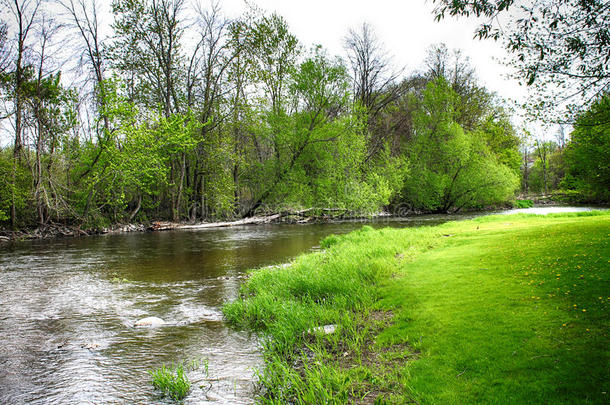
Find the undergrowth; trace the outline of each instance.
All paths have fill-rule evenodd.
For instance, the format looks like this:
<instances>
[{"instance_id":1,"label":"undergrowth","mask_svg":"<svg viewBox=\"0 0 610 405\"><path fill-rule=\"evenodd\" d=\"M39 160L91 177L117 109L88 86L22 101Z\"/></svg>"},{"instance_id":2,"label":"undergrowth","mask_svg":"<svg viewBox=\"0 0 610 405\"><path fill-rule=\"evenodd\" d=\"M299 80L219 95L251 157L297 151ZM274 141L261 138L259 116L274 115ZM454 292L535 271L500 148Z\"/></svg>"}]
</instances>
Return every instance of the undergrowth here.
<instances>
[{"instance_id":1,"label":"undergrowth","mask_svg":"<svg viewBox=\"0 0 610 405\"><path fill-rule=\"evenodd\" d=\"M532 200L526 199L517 199L514 204L515 208L523 209L524 208L530 208L534 206L534 204Z\"/></svg>"}]
</instances>

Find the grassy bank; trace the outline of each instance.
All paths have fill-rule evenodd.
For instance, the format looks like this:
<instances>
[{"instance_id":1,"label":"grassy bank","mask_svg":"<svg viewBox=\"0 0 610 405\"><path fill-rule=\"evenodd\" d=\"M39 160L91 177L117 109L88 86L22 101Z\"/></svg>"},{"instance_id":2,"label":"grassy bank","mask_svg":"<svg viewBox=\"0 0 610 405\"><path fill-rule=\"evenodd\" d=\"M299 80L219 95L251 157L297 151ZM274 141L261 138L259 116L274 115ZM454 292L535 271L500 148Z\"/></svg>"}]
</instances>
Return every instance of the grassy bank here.
<instances>
[{"instance_id":1,"label":"grassy bank","mask_svg":"<svg viewBox=\"0 0 610 405\"><path fill-rule=\"evenodd\" d=\"M225 317L235 325L260 331L265 338L264 353L267 367L261 371L261 402L334 403L560 403L607 402L608 393L610 278L610 214L595 212L540 216L522 215L484 217L473 220L415 229L362 229L344 236L330 236L322 242L323 251L300 256L288 268L256 270L242 289L242 298L224 307ZM326 334L313 328L328 324L337 325L334 333Z\"/></svg>"}]
</instances>

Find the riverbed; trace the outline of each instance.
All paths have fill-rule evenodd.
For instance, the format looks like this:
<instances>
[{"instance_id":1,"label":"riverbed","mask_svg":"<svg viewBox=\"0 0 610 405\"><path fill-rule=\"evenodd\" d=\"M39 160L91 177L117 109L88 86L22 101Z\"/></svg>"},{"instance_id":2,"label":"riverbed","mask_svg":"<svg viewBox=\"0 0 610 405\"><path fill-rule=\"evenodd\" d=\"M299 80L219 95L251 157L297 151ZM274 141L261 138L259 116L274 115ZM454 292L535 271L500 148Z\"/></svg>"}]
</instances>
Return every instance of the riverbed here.
<instances>
[{"instance_id":1,"label":"riverbed","mask_svg":"<svg viewBox=\"0 0 610 405\"><path fill-rule=\"evenodd\" d=\"M11 243L0 247L0 403L13 404L155 404L172 402L161 398L151 385L148 371L166 364L186 363L193 390L184 403L244 404L253 402L257 392L254 373L262 364L256 336L228 328L222 320L221 304L235 298L248 269L284 263L299 254L316 248L322 238L333 233L346 233L367 224L376 227L410 227L431 225L472 216L431 215L400 219L380 218L373 221L351 221L329 224L289 225L261 225L214 229L109 235ZM135 328L134 322L148 316L161 317L168 324L153 328Z\"/></svg>"}]
</instances>

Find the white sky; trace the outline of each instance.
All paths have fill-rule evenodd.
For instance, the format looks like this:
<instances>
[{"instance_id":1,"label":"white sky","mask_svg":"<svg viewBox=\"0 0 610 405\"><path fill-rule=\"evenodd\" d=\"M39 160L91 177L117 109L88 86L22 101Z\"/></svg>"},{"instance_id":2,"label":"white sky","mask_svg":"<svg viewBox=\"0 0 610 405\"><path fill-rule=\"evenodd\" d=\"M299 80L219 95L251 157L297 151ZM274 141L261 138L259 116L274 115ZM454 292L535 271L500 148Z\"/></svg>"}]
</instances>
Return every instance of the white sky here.
<instances>
[{"instance_id":1,"label":"white sky","mask_svg":"<svg viewBox=\"0 0 610 405\"><path fill-rule=\"evenodd\" d=\"M358 28L364 21L369 24L393 61L397 70L404 67L404 74L407 75L422 68L427 49L434 44L445 43L449 50L461 49L474 67L481 84L505 99L514 100L521 104L526 100L527 91L514 80L506 77L510 70L500 62L506 53L501 44L492 40L477 40L473 38L475 29L478 25L476 19L455 18L447 17L439 22L434 21L432 0L248 0L267 13L276 12L285 18L291 30L306 48L318 43L327 49L330 55L339 55L344 57L343 40L350 28ZM230 17L237 17L248 8L245 0L217 0L224 14ZM98 0L102 31L111 34L109 26L113 18L110 12L111 0ZM206 8L212 0L186 0L187 2L200 3ZM544 131L538 123L527 125L536 132ZM514 117L513 122L519 126L523 121L520 117ZM0 146L6 142L0 131Z\"/></svg>"},{"instance_id":2,"label":"white sky","mask_svg":"<svg viewBox=\"0 0 610 405\"><path fill-rule=\"evenodd\" d=\"M392 57L397 67L404 67L407 74L422 67L426 52L430 45L444 42L450 50L455 48L463 50L465 55L469 57L483 85L505 98L511 98L523 103L526 96L526 89L513 80L506 77L510 69L499 62L506 53L500 44L490 40L479 40L473 39L475 29L478 25L476 20L463 18L457 19L447 17L439 22L435 21L433 15L433 5L431 0L305 0L300 1L284 0L257 0L253 2L262 9L269 12L275 11L286 19L293 33L307 47L319 43L332 54L344 56L343 39L350 28L356 28L365 21L373 27L378 38ZM219 4L224 12L231 17L237 16L246 9L245 0L220 0Z\"/></svg>"}]
</instances>

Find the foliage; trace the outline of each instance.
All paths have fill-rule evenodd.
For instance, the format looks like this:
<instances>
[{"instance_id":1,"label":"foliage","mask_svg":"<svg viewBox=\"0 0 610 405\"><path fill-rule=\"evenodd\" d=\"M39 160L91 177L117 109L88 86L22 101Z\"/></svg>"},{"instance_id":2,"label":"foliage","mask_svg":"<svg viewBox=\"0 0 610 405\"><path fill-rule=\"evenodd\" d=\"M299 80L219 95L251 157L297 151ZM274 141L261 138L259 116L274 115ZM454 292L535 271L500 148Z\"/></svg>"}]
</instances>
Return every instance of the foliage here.
<instances>
[{"instance_id":1,"label":"foliage","mask_svg":"<svg viewBox=\"0 0 610 405\"><path fill-rule=\"evenodd\" d=\"M33 217L33 212L31 202L32 195L31 190L32 179L29 171L22 165L18 164L14 164L12 157L13 151L11 148L0 149L0 177L4 179L11 179L14 170L16 182L6 181L0 182L0 221L8 221L12 202L15 206L18 218L22 219L18 222L20 226L29 226L28 219Z\"/></svg>"},{"instance_id":2,"label":"foliage","mask_svg":"<svg viewBox=\"0 0 610 405\"><path fill-rule=\"evenodd\" d=\"M561 182L565 175L564 149L559 147L557 143L553 141L536 141L532 154L534 158L529 170L528 183L528 189L532 192L543 194L547 194L559 188Z\"/></svg>"},{"instance_id":3,"label":"foliage","mask_svg":"<svg viewBox=\"0 0 610 405\"><path fill-rule=\"evenodd\" d=\"M569 182L578 190L582 192L588 199L603 202L610 202L610 96L606 95L594 103L589 110L580 115L571 134L571 140L566 151L566 158L568 165Z\"/></svg>"},{"instance_id":4,"label":"foliage","mask_svg":"<svg viewBox=\"0 0 610 405\"><path fill-rule=\"evenodd\" d=\"M517 201L516 199L514 206L517 208L521 209L525 208L529 208L533 207L534 204L532 200L526 199L518 199Z\"/></svg>"},{"instance_id":5,"label":"foliage","mask_svg":"<svg viewBox=\"0 0 610 405\"><path fill-rule=\"evenodd\" d=\"M505 201L516 189L517 175L505 165L498 162L496 156L492 154L479 132L465 132L455 120L456 107L459 103L459 96L448 87L445 79L441 78L429 84L424 93L422 102L414 117L415 136L409 146L409 172L405 181L402 198L414 209L420 210L445 212L488 205Z\"/></svg>"},{"instance_id":6,"label":"foliage","mask_svg":"<svg viewBox=\"0 0 610 405\"><path fill-rule=\"evenodd\" d=\"M567 204L583 204L591 201L591 199L585 195L580 191L572 189L568 189L564 190L560 189L551 194L551 200L557 202Z\"/></svg>"},{"instance_id":7,"label":"foliage","mask_svg":"<svg viewBox=\"0 0 610 405\"><path fill-rule=\"evenodd\" d=\"M439 44L430 51L427 73L414 74L402 81L370 26L348 33L345 43L350 58L345 61L316 46L306 51L283 17L250 7L246 14L235 19L226 18L217 3L202 8L182 0L113 0L112 38L104 36L94 2L60 2L67 14L54 19L38 19L34 2L11 2L12 10L23 9L27 32L15 29L20 24L0 24L0 82L6 113L1 115L14 146L12 157L8 148L0 160L0 170L9 181L0 191L0 221L8 214L14 227L63 222L96 228L119 222L159 220L188 221L231 219L267 212L303 209L368 215L385 210L390 203L408 203L419 209L447 211L510 200L517 144L510 118L501 101L479 84L466 56ZM451 113L445 116L425 109L445 108L433 103L426 89L430 82L444 79L448 83L442 92L449 93ZM67 35L73 35L75 50L81 55L82 69L70 69L70 84L60 69ZM495 187L483 187L482 173L489 173ZM425 178L425 190L418 186L418 176ZM434 160L448 158L447 165L436 165ZM438 118L440 133L430 130Z\"/></svg>"},{"instance_id":8,"label":"foliage","mask_svg":"<svg viewBox=\"0 0 610 405\"><path fill-rule=\"evenodd\" d=\"M608 248L607 229L608 213L598 211L540 216L521 214L483 217L470 221L451 222L440 226L409 229L373 229L369 226L347 235L327 237L321 244L325 250L300 256L287 267L255 270L241 289L240 298L224 307L224 315L232 324L257 330L266 338L264 348L265 369L258 375L264 389L260 403L350 403L364 400L393 403L551 402L556 403L603 402L606 383L607 346L606 325L608 319L605 286L610 276L603 254ZM337 325L333 334L323 334L313 328L328 324Z\"/></svg>"},{"instance_id":9,"label":"foliage","mask_svg":"<svg viewBox=\"0 0 610 405\"><path fill-rule=\"evenodd\" d=\"M155 388L161 391L163 395L167 395L176 400L182 400L188 395L191 385L185 373L183 365L179 365L173 368L169 368L164 365L157 369L148 371L152 378L152 383Z\"/></svg>"},{"instance_id":10,"label":"foliage","mask_svg":"<svg viewBox=\"0 0 610 405\"><path fill-rule=\"evenodd\" d=\"M512 55L511 63L517 67L519 76L526 85L534 86L540 97L530 104L539 111L550 110L577 96L568 107L577 110L582 105L587 106L598 96L608 91L610 77L608 51L610 44L610 7L605 0L556 0L537 2L502 0L463 1L435 0L436 5L435 13L438 21L448 14L454 16L474 16L487 18L477 30L477 37L482 38L503 38L507 49ZM497 19L498 14L509 14L508 23L501 26Z\"/></svg>"}]
</instances>

